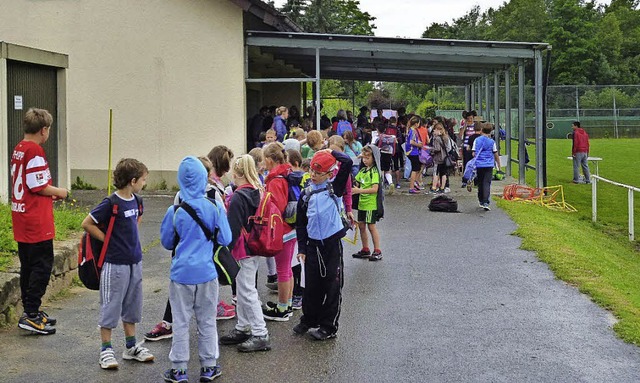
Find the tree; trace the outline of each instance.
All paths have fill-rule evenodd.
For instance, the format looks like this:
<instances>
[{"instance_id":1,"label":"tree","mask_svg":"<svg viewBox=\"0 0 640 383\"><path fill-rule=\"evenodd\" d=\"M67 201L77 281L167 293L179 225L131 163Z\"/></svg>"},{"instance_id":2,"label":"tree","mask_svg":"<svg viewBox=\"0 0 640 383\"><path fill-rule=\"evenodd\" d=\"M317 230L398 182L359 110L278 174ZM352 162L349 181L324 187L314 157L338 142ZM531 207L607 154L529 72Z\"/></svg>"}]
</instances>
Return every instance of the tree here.
<instances>
[{"instance_id":1,"label":"tree","mask_svg":"<svg viewBox=\"0 0 640 383\"><path fill-rule=\"evenodd\" d=\"M373 35L376 27L372 22L376 19L368 13L361 10L359 1L351 0L287 0L287 2L278 10L300 25L306 32L315 33L345 34L352 35Z\"/></svg>"}]
</instances>

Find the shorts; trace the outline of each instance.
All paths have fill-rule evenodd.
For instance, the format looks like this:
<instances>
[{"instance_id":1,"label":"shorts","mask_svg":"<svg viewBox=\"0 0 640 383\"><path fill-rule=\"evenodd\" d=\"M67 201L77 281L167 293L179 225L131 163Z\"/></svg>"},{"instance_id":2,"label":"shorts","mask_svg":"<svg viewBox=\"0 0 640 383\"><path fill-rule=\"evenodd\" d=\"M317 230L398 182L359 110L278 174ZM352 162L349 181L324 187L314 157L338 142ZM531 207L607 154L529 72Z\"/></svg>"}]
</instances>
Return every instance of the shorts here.
<instances>
[{"instance_id":1,"label":"shorts","mask_svg":"<svg viewBox=\"0 0 640 383\"><path fill-rule=\"evenodd\" d=\"M418 172L421 170L422 164L419 160L419 156L417 155L412 155L408 156L409 161L410 160L412 168L412 172Z\"/></svg>"},{"instance_id":2,"label":"shorts","mask_svg":"<svg viewBox=\"0 0 640 383\"><path fill-rule=\"evenodd\" d=\"M142 262L130 265L113 264L105 262L101 272L100 289L100 311L98 323L100 327L112 329L117 327L118 322L121 320L127 323L137 323L141 322L143 302L142 279Z\"/></svg>"},{"instance_id":3,"label":"shorts","mask_svg":"<svg viewBox=\"0 0 640 383\"><path fill-rule=\"evenodd\" d=\"M380 220L377 210L358 210L357 221L359 222L363 222L367 224L374 224Z\"/></svg>"},{"instance_id":4,"label":"shorts","mask_svg":"<svg viewBox=\"0 0 640 383\"><path fill-rule=\"evenodd\" d=\"M390 171L392 166L392 154L386 153L381 153L381 165L380 163L382 172Z\"/></svg>"},{"instance_id":5,"label":"shorts","mask_svg":"<svg viewBox=\"0 0 640 383\"><path fill-rule=\"evenodd\" d=\"M443 164L437 164L436 173L439 176L449 176L449 167L447 167L445 163L441 163Z\"/></svg>"}]
</instances>

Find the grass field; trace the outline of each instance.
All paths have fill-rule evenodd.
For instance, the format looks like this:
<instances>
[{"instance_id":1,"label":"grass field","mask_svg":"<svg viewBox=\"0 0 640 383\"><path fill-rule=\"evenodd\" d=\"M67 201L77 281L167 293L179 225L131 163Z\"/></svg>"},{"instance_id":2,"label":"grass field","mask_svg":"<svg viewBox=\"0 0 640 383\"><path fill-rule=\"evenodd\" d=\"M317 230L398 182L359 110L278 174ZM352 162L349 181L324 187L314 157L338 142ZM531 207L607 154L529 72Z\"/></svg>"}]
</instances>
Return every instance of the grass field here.
<instances>
[{"instance_id":1,"label":"grass field","mask_svg":"<svg viewBox=\"0 0 640 383\"><path fill-rule=\"evenodd\" d=\"M553 211L540 207L516 202L500 201L499 205L512 217L519 227L515 234L523 238L523 248L537 252L538 256L549 265L557 277L575 286L581 291L589 295L595 302L611 311L620 320L613 328L621 338L630 343L640 344L640 253L637 239L633 244L627 240L627 190L600 182L598 186L598 223L592 224L591 219L591 185L572 184L572 161L566 158L571 152L571 140L549 140L547 145L548 175L548 185L564 185L566 200L579 210L576 214ZM640 140L626 139L591 140L591 156L602 157L599 175L614 181L640 187L640 174L633 170L640 165ZM640 195L636 192L635 222L637 228L640 219ZM526 176L529 185L534 183L534 172L528 172ZM533 157L534 147L529 147L529 155ZM640 236L636 229L636 237Z\"/></svg>"}]
</instances>

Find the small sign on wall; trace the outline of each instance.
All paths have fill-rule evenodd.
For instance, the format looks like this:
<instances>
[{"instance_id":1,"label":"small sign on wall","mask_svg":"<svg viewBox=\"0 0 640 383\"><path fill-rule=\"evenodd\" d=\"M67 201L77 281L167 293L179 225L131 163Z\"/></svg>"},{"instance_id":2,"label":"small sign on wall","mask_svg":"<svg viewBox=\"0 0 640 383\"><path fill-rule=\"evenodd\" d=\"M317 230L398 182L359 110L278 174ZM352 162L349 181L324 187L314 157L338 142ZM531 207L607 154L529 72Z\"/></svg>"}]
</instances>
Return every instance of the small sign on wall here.
<instances>
[{"instance_id":1,"label":"small sign on wall","mask_svg":"<svg viewBox=\"0 0 640 383\"><path fill-rule=\"evenodd\" d=\"M23 96L19 95L15 95L17 96L14 96L14 109L17 110L23 110Z\"/></svg>"}]
</instances>

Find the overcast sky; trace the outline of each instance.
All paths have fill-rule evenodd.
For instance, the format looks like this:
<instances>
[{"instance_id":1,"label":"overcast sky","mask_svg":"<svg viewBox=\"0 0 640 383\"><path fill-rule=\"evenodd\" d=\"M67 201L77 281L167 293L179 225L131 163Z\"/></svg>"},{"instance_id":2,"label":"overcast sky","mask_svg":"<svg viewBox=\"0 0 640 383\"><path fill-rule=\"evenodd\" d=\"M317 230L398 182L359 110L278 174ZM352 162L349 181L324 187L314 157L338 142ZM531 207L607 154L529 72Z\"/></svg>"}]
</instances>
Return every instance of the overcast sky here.
<instances>
[{"instance_id":1,"label":"overcast sky","mask_svg":"<svg viewBox=\"0 0 640 383\"><path fill-rule=\"evenodd\" d=\"M466 14L474 5L479 4L483 11L491 7L496 8L503 4L506 0L360 0L360 9L369 13L377 19L373 22L377 27L374 35L385 37L402 37L419 38L429 25L434 22L443 23ZM275 0L276 6L282 6L286 0ZM609 3L610 1L599 1L599 3Z\"/></svg>"}]
</instances>

